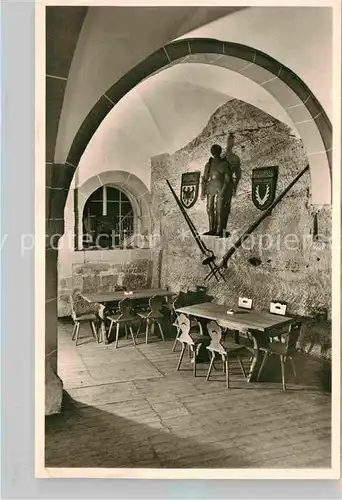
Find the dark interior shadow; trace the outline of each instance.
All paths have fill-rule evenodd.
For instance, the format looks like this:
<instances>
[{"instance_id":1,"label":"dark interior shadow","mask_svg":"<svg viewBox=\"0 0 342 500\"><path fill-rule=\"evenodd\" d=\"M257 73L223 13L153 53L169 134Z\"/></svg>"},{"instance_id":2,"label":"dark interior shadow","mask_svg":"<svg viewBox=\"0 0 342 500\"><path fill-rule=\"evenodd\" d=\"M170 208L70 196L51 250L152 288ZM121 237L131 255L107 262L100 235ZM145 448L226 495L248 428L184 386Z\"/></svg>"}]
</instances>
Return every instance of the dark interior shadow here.
<instances>
[{"instance_id":1,"label":"dark interior shadow","mask_svg":"<svg viewBox=\"0 0 342 500\"><path fill-rule=\"evenodd\" d=\"M231 449L215 446L215 442L203 443L198 442L194 439L179 437L165 428L161 428L156 418L157 426L153 429L153 422L149 424L138 423L134 421L104 410L75 401L65 391L63 403L63 410L61 414L46 417L45 426L45 467L90 468L198 468L240 468L249 466L248 458L242 458ZM214 459L214 465L209 464ZM220 441L225 440L223 435Z\"/></svg>"},{"instance_id":2,"label":"dark interior shadow","mask_svg":"<svg viewBox=\"0 0 342 500\"><path fill-rule=\"evenodd\" d=\"M285 368L285 373L286 383L292 387L290 388L296 388L298 385L298 390L302 387L308 388L310 387L327 393L331 393L331 363L328 361L321 360L309 355L298 352L293 358L296 372L296 379L294 376L290 363L286 363ZM275 382L281 384L281 369L279 356L273 356L269 357L261 374L258 382Z\"/></svg>"},{"instance_id":3,"label":"dark interior shadow","mask_svg":"<svg viewBox=\"0 0 342 500\"><path fill-rule=\"evenodd\" d=\"M313 389L328 393L331 393L332 379L331 363L329 359L321 358L309 353L298 350L293 357L296 373L295 377L289 362L286 363L285 370L286 383L291 385L295 389L301 390L305 387L306 389L312 387ZM267 361L259 377L259 382L267 382L281 384L281 373L280 358L276 354L268 357ZM235 331L228 331L227 338L236 338L236 334L238 334L239 343L246 346L246 350L252 348L252 342L246 336L240 335ZM260 356L260 362L263 354L261 351ZM258 368L261 366L259 361ZM243 356L246 357L246 352Z\"/></svg>"}]
</instances>

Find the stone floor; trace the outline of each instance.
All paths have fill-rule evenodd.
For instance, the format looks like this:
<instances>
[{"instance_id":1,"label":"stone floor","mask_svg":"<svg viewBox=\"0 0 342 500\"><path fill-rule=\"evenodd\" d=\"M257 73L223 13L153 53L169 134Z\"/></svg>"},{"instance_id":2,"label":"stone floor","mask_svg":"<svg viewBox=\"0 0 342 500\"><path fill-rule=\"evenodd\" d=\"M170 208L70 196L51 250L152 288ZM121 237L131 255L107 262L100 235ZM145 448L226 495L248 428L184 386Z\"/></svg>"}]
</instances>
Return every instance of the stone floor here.
<instances>
[{"instance_id":1,"label":"stone floor","mask_svg":"<svg viewBox=\"0 0 342 500\"><path fill-rule=\"evenodd\" d=\"M231 388L226 390L221 367L218 362L211 381L204 380L208 364L199 365L197 378L193 377L189 360L185 358L183 370L175 372L179 351L171 353L172 339L162 342L157 338L151 338L151 343L144 345L142 338L136 348L124 338L116 350L113 345L95 344L85 324L82 328L81 344L76 347L71 340L72 325L66 321L59 323L59 375L63 380L66 393L63 414L46 418L46 467L80 467L227 468L330 468L330 441L331 395L322 387L322 364L310 356L300 354L296 360L297 384L288 376L288 390L284 393L275 375L280 369L264 375L276 381L247 384L242 378L238 365L232 365Z\"/></svg>"}]
</instances>

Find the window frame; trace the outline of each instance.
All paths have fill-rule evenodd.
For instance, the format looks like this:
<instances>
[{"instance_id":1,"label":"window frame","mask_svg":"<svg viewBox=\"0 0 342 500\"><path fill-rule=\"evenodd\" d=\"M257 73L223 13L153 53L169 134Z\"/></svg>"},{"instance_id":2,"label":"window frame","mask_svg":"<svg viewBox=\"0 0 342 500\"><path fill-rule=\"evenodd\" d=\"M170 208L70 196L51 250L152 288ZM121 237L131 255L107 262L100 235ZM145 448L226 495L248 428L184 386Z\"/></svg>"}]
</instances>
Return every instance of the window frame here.
<instances>
[{"instance_id":1,"label":"window frame","mask_svg":"<svg viewBox=\"0 0 342 500\"><path fill-rule=\"evenodd\" d=\"M121 192L128 200L132 210L133 228L132 235L137 232L137 221L139 217L139 207L137 201L127 189L112 182L109 182L97 187L90 193L85 202L83 207L81 221L78 232L79 250L88 251L107 251L131 249L132 247L120 243L116 246L105 246L103 247L99 246L89 247L85 244L85 235L87 234L85 230L84 223L86 215L85 213L87 206L87 204L92 196L102 188L101 199L102 205L104 202L104 187L108 188L112 188L116 190L120 193L120 198L117 203L118 203L121 211L121 204L126 202L121 202ZM107 206L106 209L106 214L108 211L108 202L106 197Z\"/></svg>"}]
</instances>

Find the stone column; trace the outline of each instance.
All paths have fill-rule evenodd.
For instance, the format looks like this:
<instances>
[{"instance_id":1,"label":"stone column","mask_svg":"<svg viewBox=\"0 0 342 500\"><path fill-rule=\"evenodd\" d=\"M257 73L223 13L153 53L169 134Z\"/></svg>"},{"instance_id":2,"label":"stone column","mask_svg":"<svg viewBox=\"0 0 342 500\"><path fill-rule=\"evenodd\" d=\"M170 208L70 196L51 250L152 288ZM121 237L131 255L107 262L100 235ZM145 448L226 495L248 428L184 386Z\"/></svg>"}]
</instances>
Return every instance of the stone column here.
<instances>
[{"instance_id":1,"label":"stone column","mask_svg":"<svg viewBox=\"0 0 342 500\"><path fill-rule=\"evenodd\" d=\"M57 286L57 249L47 248L46 251L46 292L45 315L45 414L49 415L60 412L63 392L63 385L61 380L57 374Z\"/></svg>"},{"instance_id":2,"label":"stone column","mask_svg":"<svg viewBox=\"0 0 342 500\"><path fill-rule=\"evenodd\" d=\"M75 169L72 165L50 163L46 163L46 211L45 278L46 295L45 300L45 415L57 414L61 409L63 391L63 385L57 373L57 313L58 291L58 270L57 266L58 254L58 245L59 239L64 233L64 208L68 191Z\"/></svg>"},{"instance_id":3,"label":"stone column","mask_svg":"<svg viewBox=\"0 0 342 500\"><path fill-rule=\"evenodd\" d=\"M54 248L48 241L53 234L61 236L64 232L64 206L71 181L78 163L77 158L74 165L67 161L63 164L55 163L55 149L59 123L70 66L81 28L87 12L87 7L57 8L46 8L46 35L47 39L46 52L46 145L45 149L46 171L46 233L47 237L46 250L46 299L45 341L46 371L45 375L46 395L46 415L59 412L61 408L62 396L62 383L57 374L57 247L58 237L54 237Z\"/></svg>"},{"instance_id":4,"label":"stone column","mask_svg":"<svg viewBox=\"0 0 342 500\"><path fill-rule=\"evenodd\" d=\"M80 220L79 222L78 203L78 187L74 188L74 249L77 250L79 249L79 226Z\"/></svg>"}]
</instances>

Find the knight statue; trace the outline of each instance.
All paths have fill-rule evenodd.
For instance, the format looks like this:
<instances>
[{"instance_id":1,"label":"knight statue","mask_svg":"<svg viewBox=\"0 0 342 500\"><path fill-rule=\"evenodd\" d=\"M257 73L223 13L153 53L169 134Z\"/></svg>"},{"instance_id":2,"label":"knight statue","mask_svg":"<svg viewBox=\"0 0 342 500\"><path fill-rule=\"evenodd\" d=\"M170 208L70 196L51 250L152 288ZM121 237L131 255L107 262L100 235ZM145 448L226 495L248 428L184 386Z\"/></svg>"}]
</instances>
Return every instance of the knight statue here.
<instances>
[{"instance_id":1,"label":"knight statue","mask_svg":"<svg viewBox=\"0 0 342 500\"><path fill-rule=\"evenodd\" d=\"M222 237L228 237L230 233L226 230L231 207L231 202L232 198L236 193L241 174L240 161L239 157L233 153L234 138L233 134L229 134L227 141L227 148L223 155L221 145L215 144L211 147L211 156L205 167L202 179L202 191L201 195L202 199L206 198L209 223L209 231L203 234Z\"/></svg>"}]
</instances>

